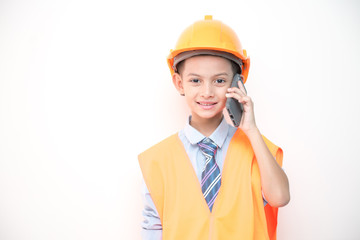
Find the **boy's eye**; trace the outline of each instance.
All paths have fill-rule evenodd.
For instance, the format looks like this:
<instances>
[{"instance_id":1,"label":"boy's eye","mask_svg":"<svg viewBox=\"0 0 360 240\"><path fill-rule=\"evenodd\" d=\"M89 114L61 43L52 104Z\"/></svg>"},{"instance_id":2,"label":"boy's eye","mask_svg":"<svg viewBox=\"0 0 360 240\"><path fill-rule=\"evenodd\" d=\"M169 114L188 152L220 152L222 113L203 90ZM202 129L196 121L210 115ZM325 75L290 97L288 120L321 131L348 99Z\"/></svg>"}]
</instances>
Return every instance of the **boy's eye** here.
<instances>
[{"instance_id":1,"label":"boy's eye","mask_svg":"<svg viewBox=\"0 0 360 240\"><path fill-rule=\"evenodd\" d=\"M190 81L194 83L199 83L201 81L198 79L191 79Z\"/></svg>"},{"instance_id":2,"label":"boy's eye","mask_svg":"<svg viewBox=\"0 0 360 240\"><path fill-rule=\"evenodd\" d=\"M216 83L220 83L218 84L223 83L226 81L223 79L218 79L217 78Z\"/></svg>"}]
</instances>

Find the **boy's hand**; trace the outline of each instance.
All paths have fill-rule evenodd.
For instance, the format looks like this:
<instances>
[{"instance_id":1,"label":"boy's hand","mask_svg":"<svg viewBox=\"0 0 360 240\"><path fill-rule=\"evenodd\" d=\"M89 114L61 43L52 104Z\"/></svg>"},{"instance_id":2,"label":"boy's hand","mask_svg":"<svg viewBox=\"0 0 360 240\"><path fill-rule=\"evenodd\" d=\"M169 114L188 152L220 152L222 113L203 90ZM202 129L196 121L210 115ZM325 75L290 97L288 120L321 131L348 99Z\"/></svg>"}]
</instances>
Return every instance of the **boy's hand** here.
<instances>
[{"instance_id":1,"label":"boy's hand","mask_svg":"<svg viewBox=\"0 0 360 240\"><path fill-rule=\"evenodd\" d=\"M247 94L242 84L238 82L238 84L239 88L234 87L227 90L226 97L231 97L238 100L243 106L244 111L239 125L239 128L247 134L255 130L257 130L257 127L255 121L254 111L253 107L253 103L251 99Z\"/></svg>"}]
</instances>

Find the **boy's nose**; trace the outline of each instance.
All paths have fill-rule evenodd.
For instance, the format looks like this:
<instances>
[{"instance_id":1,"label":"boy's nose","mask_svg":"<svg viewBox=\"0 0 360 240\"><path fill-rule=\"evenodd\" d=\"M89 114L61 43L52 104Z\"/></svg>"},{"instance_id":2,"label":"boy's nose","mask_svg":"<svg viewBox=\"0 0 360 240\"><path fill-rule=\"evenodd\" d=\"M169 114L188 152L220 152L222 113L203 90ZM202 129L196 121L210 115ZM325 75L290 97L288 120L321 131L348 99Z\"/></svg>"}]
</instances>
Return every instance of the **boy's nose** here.
<instances>
[{"instance_id":1,"label":"boy's nose","mask_svg":"<svg viewBox=\"0 0 360 240\"><path fill-rule=\"evenodd\" d=\"M203 97L208 98L213 96L214 95L213 90L213 86L210 85L212 84L206 83L205 83L202 88L202 92L201 93Z\"/></svg>"}]
</instances>

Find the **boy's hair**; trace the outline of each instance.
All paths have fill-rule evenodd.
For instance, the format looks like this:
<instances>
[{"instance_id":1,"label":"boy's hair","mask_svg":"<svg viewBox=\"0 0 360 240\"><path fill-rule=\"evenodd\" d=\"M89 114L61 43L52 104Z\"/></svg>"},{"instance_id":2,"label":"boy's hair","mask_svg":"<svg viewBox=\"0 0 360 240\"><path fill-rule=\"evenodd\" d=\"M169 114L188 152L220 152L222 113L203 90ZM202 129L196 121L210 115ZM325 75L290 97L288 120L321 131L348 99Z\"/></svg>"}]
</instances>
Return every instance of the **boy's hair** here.
<instances>
[{"instance_id":1,"label":"boy's hair","mask_svg":"<svg viewBox=\"0 0 360 240\"><path fill-rule=\"evenodd\" d=\"M227 60L231 63L231 66L232 70L234 76L236 73L241 74L240 68L238 64L233 61L223 57L223 58ZM176 65L176 72L182 76L182 75L184 64L187 59L183 60ZM208 54L205 54L201 55L196 55L199 56L214 56L209 54Z\"/></svg>"}]
</instances>

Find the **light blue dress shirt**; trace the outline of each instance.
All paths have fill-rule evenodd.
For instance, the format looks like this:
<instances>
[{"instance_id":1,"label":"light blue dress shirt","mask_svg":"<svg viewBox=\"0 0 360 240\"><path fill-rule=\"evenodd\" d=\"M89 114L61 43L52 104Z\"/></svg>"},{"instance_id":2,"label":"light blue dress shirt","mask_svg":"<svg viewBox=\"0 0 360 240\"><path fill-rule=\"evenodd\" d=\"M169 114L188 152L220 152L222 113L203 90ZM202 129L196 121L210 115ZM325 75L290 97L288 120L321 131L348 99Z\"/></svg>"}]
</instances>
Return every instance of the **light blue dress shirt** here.
<instances>
[{"instance_id":1,"label":"light blue dress shirt","mask_svg":"<svg viewBox=\"0 0 360 240\"><path fill-rule=\"evenodd\" d=\"M205 165L205 157L200 150L197 143L206 137L190 125L191 115L185 126L178 134L180 139L184 146L186 152L189 157L198 179L201 183L201 175ZM143 182L143 190L144 206L143 213L144 219L142 223L142 236L144 240L162 240L162 228L160 219L153 201L144 181ZM208 137L217 144L218 148L215 156L215 160L222 173L225 156L231 140L237 129L226 122L225 118L223 118L217 129ZM267 203L264 198L264 207Z\"/></svg>"}]
</instances>

